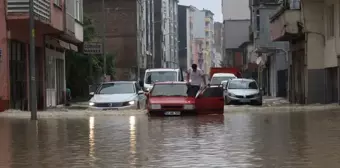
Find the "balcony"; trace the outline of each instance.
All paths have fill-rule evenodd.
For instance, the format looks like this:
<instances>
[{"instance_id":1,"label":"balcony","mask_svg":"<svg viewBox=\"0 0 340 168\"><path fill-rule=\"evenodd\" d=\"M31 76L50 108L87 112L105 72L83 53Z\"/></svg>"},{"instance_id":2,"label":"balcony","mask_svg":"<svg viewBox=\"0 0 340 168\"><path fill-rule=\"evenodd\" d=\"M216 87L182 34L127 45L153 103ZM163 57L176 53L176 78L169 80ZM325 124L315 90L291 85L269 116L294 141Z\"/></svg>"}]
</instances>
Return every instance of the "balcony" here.
<instances>
[{"instance_id":1,"label":"balcony","mask_svg":"<svg viewBox=\"0 0 340 168\"><path fill-rule=\"evenodd\" d=\"M34 0L34 8L35 16L39 19L43 21L48 23L52 20L50 18L51 13L50 0ZM20 15L23 13L27 13L28 15L29 9L29 0L7 0L7 13L10 14L16 14Z\"/></svg>"},{"instance_id":2,"label":"balcony","mask_svg":"<svg viewBox=\"0 0 340 168\"><path fill-rule=\"evenodd\" d=\"M76 23L74 17L67 13L66 14L66 21L65 28L66 34L73 36L75 35L75 25Z\"/></svg>"},{"instance_id":3,"label":"balcony","mask_svg":"<svg viewBox=\"0 0 340 168\"><path fill-rule=\"evenodd\" d=\"M300 6L296 4L299 4L299 0L284 0L284 1L280 7L270 19L270 30L271 40L274 41L286 41L292 38L299 36L300 32L300 29L298 25L301 21L300 19L301 17Z\"/></svg>"}]
</instances>

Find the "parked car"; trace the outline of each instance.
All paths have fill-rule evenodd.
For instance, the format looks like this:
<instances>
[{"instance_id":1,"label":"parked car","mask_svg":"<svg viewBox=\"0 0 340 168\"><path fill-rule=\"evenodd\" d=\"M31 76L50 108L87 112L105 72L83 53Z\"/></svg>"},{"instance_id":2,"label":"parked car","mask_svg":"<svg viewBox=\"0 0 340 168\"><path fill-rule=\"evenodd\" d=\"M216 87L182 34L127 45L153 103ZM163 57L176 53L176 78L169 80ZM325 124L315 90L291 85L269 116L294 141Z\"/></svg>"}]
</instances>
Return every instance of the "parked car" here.
<instances>
[{"instance_id":1,"label":"parked car","mask_svg":"<svg viewBox=\"0 0 340 168\"><path fill-rule=\"evenodd\" d=\"M106 110L110 110L133 109L140 109L143 104L144 106L145 102L145 98L143 90L141 88L137 82L131 81L117 81L115 82L110 82L102 83L99 87L96 92L92 92L89 94L94 96L89 100L89 108L93 109Z\"/></svg>"},{"instance_id":2,"label":"parked car","mask_svg":"<svg viewBox=\"0 0 340 168\"><path fill-rule=\"evenodd\" d=\"M238 79L233 79L228 82L227 82L226 86L224 90L225 104L229 105L230 104L241 104L262 105L262 95L261 90L258 86L257 82L255 80L251 79L237 78Z\"/></svg>"},{"instance_id":3,"label":"parked car","mask_svg":"<svg viewBox=\"0 0 340 168\"><path fill-rule=\"evenodd\" d=\"M215 86L210 86L202 90L198 93L196 97L188 97L187 92L188 88L186 82L159 82L154 84L154 85L150 92L146 93L147 99L147 111L149 115L168 116L174 116L196 114L223 114L224 110L223 88Z\"/></svg>"}]
</instances>

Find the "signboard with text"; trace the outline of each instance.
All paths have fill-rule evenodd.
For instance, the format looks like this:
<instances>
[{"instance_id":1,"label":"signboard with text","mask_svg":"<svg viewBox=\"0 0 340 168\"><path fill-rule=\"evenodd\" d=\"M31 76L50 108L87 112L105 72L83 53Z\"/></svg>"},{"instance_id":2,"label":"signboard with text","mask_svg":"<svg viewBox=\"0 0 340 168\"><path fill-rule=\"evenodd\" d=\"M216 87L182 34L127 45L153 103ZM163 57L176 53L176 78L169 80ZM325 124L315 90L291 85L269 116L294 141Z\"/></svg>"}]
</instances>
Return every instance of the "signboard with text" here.
<instances>
[{"instance_id":1,"label":"signboard with text","mask_svg":"<svg viewBox=\"0 0 340 168\"><path fill-rule=\"evenodd\" d=\"M102 44L97 42L85 42L83 48L84 55L85 54L89 54L98 55L102 54L103 50L102 48Z\"/></svg>"}]
</instances>

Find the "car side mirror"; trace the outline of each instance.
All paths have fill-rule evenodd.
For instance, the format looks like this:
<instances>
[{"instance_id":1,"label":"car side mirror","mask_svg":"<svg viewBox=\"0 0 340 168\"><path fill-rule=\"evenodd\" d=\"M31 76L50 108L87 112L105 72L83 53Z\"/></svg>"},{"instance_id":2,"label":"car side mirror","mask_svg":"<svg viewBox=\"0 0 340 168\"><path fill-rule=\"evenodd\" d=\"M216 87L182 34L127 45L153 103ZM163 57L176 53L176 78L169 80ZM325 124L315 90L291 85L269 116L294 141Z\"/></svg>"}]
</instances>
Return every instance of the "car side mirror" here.
<instances>
[{"instance_id":1,"label":"car side mirror","mask_svg":"<svg viewBox=\"0 0 340 168\"><path fill-rule=\"evenodd\" d=\"M140 94L144 94L144 91L140 90L141 91L138 91L139 96Z\"/></svg>"},{"instance_id":2,"label":"car side mirror","mask_svg":"<svg viewBox=\"0 0 340 168\"><path fill-rule=\"evenodd\" d=\"M94 92L90 92L89 94L90 96L94 96Z\"/></svg>"}]
</instances>

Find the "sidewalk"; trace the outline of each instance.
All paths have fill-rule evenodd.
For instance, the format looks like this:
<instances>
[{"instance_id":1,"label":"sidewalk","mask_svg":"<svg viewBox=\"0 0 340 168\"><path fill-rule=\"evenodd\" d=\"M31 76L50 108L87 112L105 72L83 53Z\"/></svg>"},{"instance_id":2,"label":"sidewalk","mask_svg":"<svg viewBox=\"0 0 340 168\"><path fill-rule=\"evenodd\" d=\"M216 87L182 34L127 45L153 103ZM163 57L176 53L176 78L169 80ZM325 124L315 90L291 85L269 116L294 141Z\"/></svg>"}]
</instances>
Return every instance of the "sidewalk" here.
<instances>
[{"instance_id":1,"label":"sidewalk","mask_svg":"<svg viewBox=\"0 0 340 168\"><path fill-rule=\"evenodd\" d=\"M291 103L285 98L281 97L279 97L263 96L263 105L266 106L271 106L286 105Z\"/></svg>"}]
</instances>

